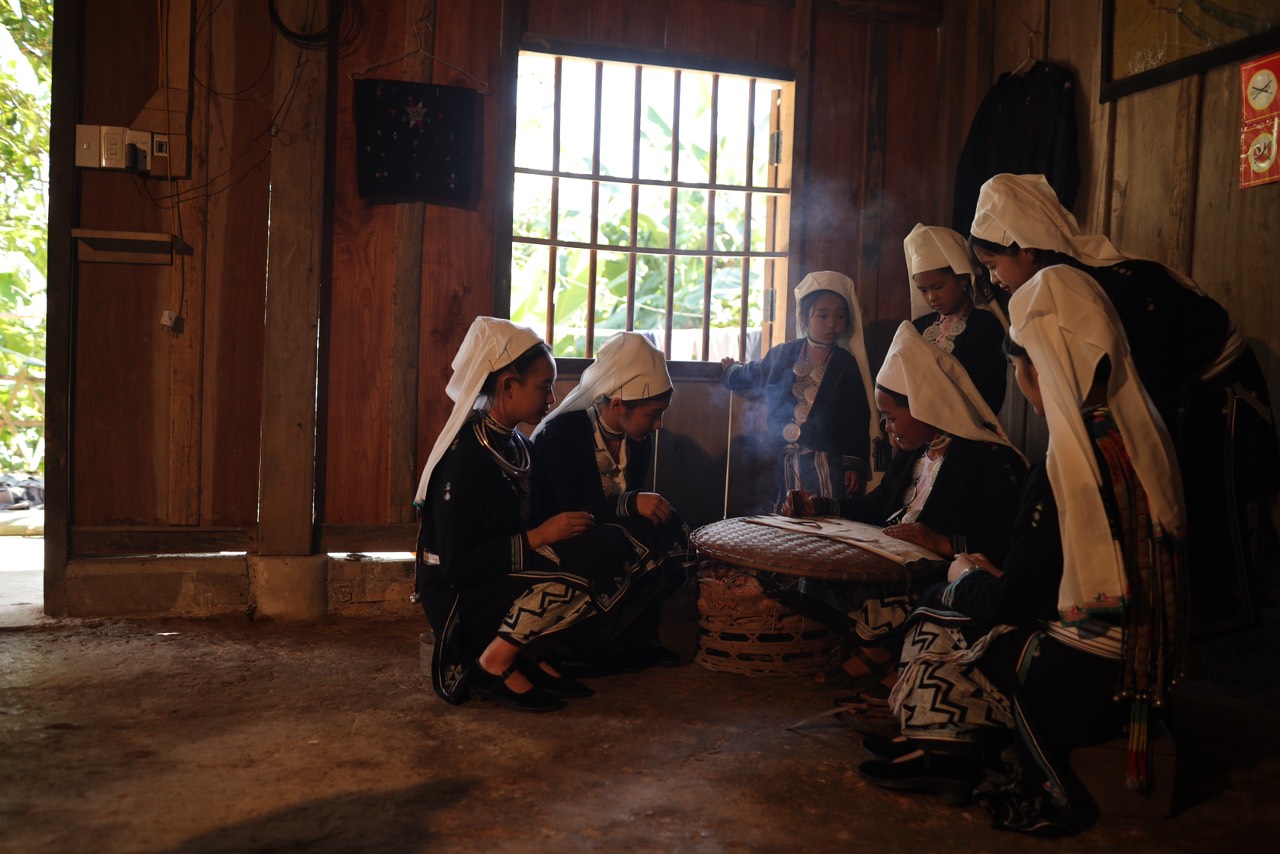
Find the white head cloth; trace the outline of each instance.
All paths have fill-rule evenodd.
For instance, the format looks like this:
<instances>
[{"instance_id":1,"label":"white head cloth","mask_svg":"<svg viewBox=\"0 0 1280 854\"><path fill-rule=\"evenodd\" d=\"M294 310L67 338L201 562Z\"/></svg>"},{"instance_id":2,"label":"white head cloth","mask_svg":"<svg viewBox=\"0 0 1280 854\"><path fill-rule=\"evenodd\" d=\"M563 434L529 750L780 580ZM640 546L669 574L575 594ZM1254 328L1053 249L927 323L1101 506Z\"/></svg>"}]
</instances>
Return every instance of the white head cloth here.
<instances>
[{"instance_id":1,"label":"white head cloth","mask_svg":"<svg viewBox=\"0 0 1280 854\"><path fill-rule=\"evenodd\" d=\"M794 289L794 296L797 307L796 337L808 337L808 319L799 309L800 300L809 294L823 290L832 291L844 298L848 306L849 322L845 336L838 341L839 346L855 357L867 396L870 414L869 435L873 439L880 433L879 422L865 347L865 330L861 308L852 279L841 273L830 271L808 273ZM873 472L872 479L879 477Z\"/></svg>"},{"instance_id":2,"label":"white head cloth","mask_svg":"<svg viewBox=\"0 0 1280 854\"><path fill-rule=\"evenodd\" d=\"M917 224L904 240L903 245L908 269L911 300L911 315L913 319L933 313L916 285L914 278L919 273L949 268L954 275L968 277L968 290L971 298L976 302L974 284L979 273L969 254L965 239L959 234L949 228Z\"/></svg>"},{"instance_id":3,"label":"white head cloth","mask_svg":"<svg viewBox=\"0 0 1280 854\"><path fill-rule=\"evenodd\" d=\"M1073 268L1059 264L1041 271L1013 294L1010 304L1012 338L1026 349L1037 374L1050 436L1046 465L1057 504L1064 550L1064 570L1059 592L1059 609L1065 612L1097 600L1098 595L1127 596L1122 558L1115 542L1105 534L1110 527L1099 489L1101 474L1080 412L1093 382L1096 367L1105 355L1112 365L1107 390L1108 405L1147 498L1153 519L1166 531L1180 536L1185 528L1182 486L1170 437L1138 379L1125 336L1113 306L1090 276Z\"/></svg>"},{"instance_id":4,"label":"white head cloth","mask_svg":"<svg viewBox=\"0 0 1280 854\"><path fill-rule=\"evenodd\" d=\"M670 390L672 386L664 354L641 333L629 331L614 335L600 347L593 363L584 370L577 387L572 390L559 405L538 424L532 434L535 438L550 421L565 413L586 409L602 396L610 399L617 397L625 401L643 400Z\"/></svg>"},{"instance_id":5,"label":"white head cloth","mask_svg":"<svg viewBox=\"0 0 1280 854\"><path fill-rule=\"evenodd\" d=\"M489 374L510 364L530 348L543 341L532 329L499 318L480 316L472 323L451 365L453 373L446 387L446 394L456 405L434 445L422 473L414 503L424 502L432 472L454 440L472 410L484 405L485 399L481 394L481 388Z\"/></svg>"},{"instance_id":6,"label":"white head cloth","mask_svg":"<svg viewBox=\"0 0 1280 854\"><path fill-rule=\"evenodd\" d=\"M898 328L876 380L877 384L907 397L912 417L960 438L1013 446L998 420L981 396L964 367L953 356L927 341L909 322L903 322Z\"/></svg>"},{"instance_id":7,"label":"white head cloth","mask_svg":"<svg viewBox=\"0 0 1280 854\"><path fill-rule=\"evenodd\" d=\"M1005 246L1017 243L1020 248L1052 250L1065 254L1093 267L1111 266L1126 258L1103 234L1081 234L1076 218L1061 205L1054 191L1043 175L1015 175L1006 173L993 176L981 186L970 233L975 237Z\"/></svg>"}]
</instances>

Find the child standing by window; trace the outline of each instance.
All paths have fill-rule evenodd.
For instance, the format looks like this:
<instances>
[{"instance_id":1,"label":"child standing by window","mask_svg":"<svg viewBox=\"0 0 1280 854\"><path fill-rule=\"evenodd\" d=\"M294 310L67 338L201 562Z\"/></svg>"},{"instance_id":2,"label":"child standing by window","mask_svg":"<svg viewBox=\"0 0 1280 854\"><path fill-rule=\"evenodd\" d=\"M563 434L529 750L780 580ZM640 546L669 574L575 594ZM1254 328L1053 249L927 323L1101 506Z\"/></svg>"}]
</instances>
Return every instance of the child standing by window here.
<instances>
[{"instance_id":1,"label":"child standing by window","mask_svg":"<svg viewBox=\"0 0 1280 854\"><path fill-rule=\"evenodd\" d=\"M808 494L840 499L861 492L871 475L870 437L877 432L860 310L852 279L842 274L828 271L807 274L794 291L798 309L797 338L770 350L763 360L741 365L731 358L722 359L724 387L766 400L769 433L776 443L781 465L775 508L780 506L789 489L804 489Z\"/></svg>"}]
</instances>

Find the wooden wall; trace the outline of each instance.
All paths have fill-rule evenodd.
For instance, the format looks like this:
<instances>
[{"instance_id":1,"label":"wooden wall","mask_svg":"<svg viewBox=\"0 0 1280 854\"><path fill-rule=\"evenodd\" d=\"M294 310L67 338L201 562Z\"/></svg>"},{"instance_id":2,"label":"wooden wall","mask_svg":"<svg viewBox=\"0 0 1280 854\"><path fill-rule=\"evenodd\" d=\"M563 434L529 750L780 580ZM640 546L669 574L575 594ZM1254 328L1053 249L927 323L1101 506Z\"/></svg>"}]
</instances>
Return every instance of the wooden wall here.
<instances>
[{"instance_id":1,"label":"wooden wall","mask_svg":"<svg viewBox=\"0 0 1280 854\"><path fill-rule=\"evenodd\" d=\"M1036 32L1030 42L1035 58L1064 65L1076 73L1082 178L1074 213L1084 230L1106 232L1124 253L1161 261L1188 275L1225 306L1264 366L1273 400L1280 394L1280 302L1274 295L1274 271L1280 263L1280 241L1261 236L1259 225L1280 218L1280 184L1238 189L1240 102L1239 65L1232 64L1104 104L1098 101L1101 66L1101 0L960 0L947 4L942 36L947 65L947 102L959 106L947 115L945 145L952 170L969 123L976 105L999 74L1016 68L1027 56L1028 26ZM1043 441L1042 426L1029 420L1023 434L1033 448ZM1020 427L1021 408L1015 407L1013 428Z\"/></svg>"},{"instance_id":2,"label":"wooden wall","mask_svg":"<svg viewBox=\"0 0 1280 854\"><path fill-rule=\"evenodd\" d=\"M79 263L73 323L71 515L73 550L124 553L148 550L148 536L155 531L200 530L244 547L257 520L258 446L268 195L265 160L270 145L272 29L263 4L220 4L190 23L191 76L169 81L191 93L190 127L178 113L173 130L189 131L192 154L187 178L171 181L119 172L80 170L80 203L72 224L78 228L179 234L190 250L173 265ZM129 127L160 84L156 3L139 0L112 4L83 4L84 72L78 100L79 122ZM175 334L159 323L166 309L181 315L181 333Z\"/></svg>"}]
</instances>

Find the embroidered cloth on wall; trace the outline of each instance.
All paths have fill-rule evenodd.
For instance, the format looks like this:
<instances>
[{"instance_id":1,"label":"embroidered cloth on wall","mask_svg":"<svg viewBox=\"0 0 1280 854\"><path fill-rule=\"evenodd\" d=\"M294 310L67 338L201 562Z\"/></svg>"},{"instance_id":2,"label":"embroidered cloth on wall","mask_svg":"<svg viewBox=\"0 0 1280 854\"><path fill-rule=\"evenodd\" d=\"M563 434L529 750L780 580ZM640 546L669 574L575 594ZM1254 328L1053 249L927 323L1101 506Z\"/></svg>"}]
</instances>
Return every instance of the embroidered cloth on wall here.
<instances>
[{"instance_id":1,"label":"embroidered cloth on wall","mask_svg":"<svg viewBox=\"0 0 1280 854\"><path fill-rule=\"evenodd\" d=\"M357 148L356 166L359 196L382 201L419 200L458 207L472 205L478 92L470 88L377 79L360 79L354 82L353 107Z\"/></svg>"}]
</instances>

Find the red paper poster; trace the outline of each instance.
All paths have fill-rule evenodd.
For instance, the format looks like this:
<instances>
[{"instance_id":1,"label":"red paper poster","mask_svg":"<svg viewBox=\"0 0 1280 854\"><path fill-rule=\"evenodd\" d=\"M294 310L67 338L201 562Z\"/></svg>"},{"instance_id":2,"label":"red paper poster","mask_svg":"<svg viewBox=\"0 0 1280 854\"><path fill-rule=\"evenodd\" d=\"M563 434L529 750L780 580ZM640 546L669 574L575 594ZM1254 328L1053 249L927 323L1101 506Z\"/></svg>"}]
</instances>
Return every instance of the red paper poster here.
<instances>
[{"instance_id":1,"label":"red paper poster","mask_svg":"<svg viewBox=\"0 0 1280 854\"><path fill-rule=\"evenodd\" d=\"M1244 188L1280 180L1280 164L1277 160L1280 131L1280 84L1280 52L1241 64L1242 108L1240 155L1240 187Z\"/></svg>"}]
</instances>

